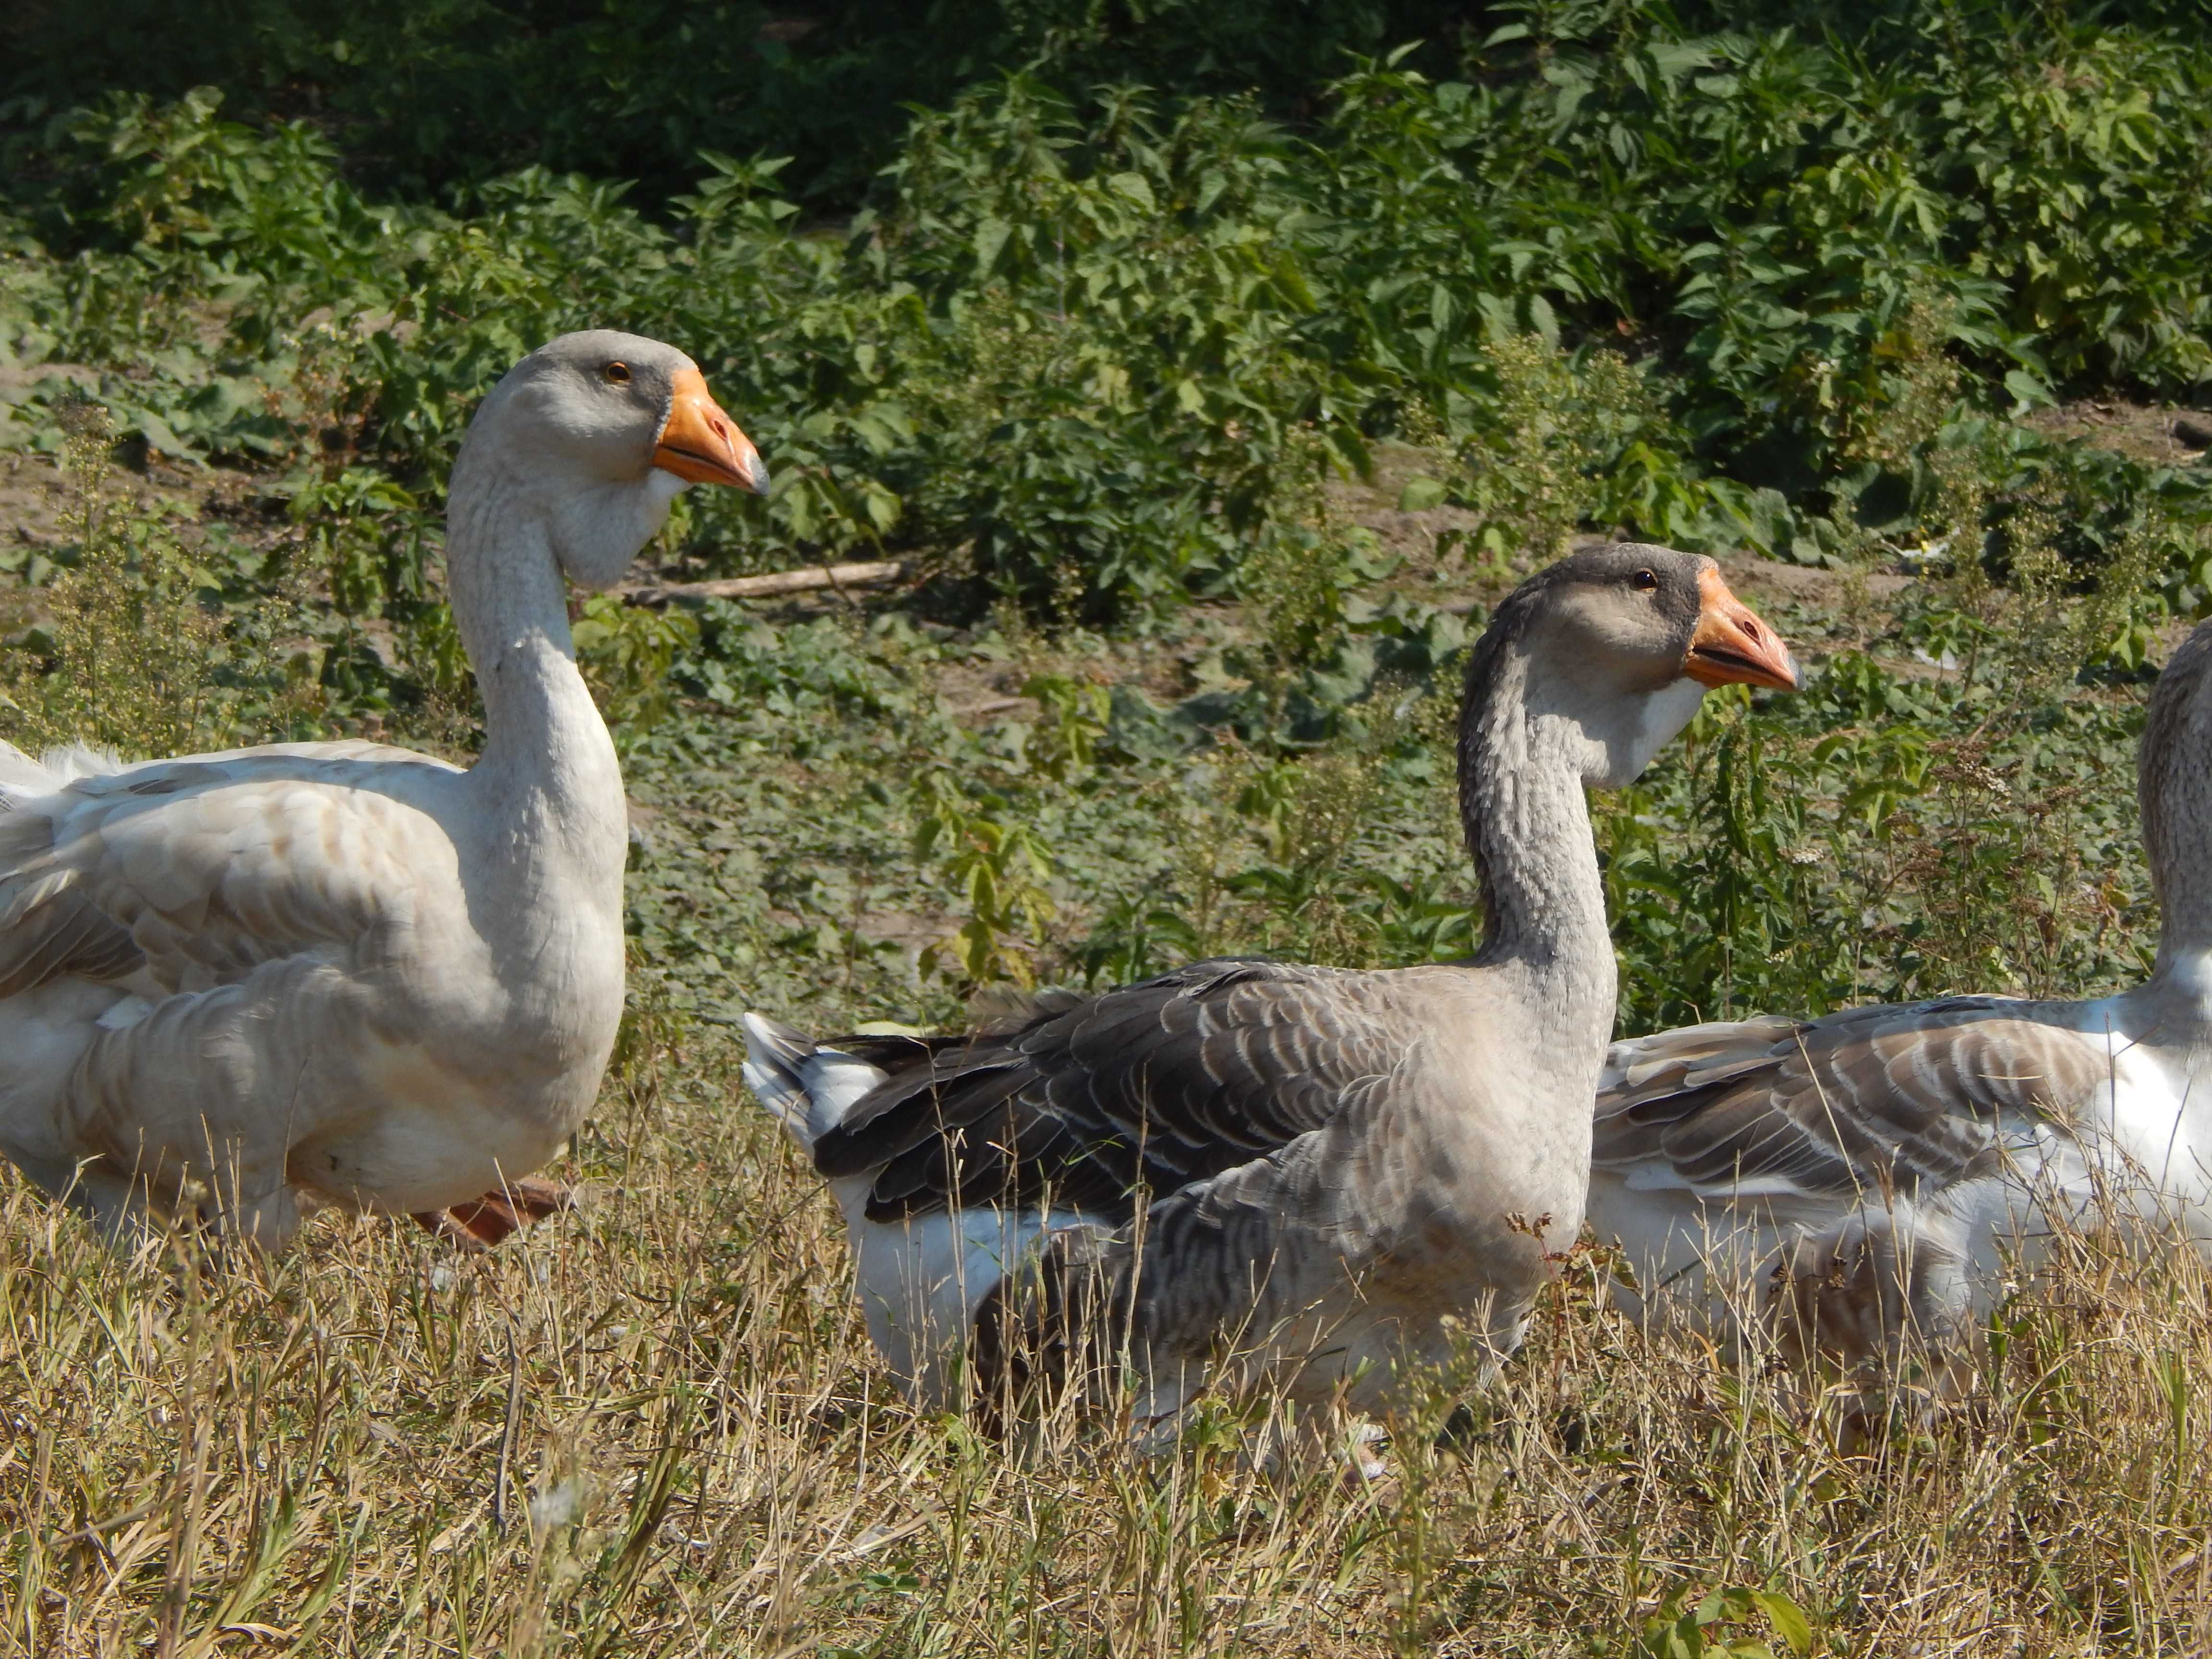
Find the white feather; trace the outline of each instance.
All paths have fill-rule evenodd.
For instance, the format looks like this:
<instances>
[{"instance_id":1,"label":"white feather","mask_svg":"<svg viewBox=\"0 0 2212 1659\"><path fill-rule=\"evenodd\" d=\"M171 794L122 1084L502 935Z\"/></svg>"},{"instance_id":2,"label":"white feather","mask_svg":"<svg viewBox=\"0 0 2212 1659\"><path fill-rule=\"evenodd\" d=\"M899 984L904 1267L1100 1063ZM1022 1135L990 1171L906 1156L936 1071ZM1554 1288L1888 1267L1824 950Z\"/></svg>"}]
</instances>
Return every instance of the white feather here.
<instances>
[{"instance_id":1,"label":"white feather","mask_svg":"<svg viewBox=\"0 0 2212 1659\"><path fill-rule=\"evenodd\" d=\"M594 1100L623 1007L625 799L613 744L573 658L562 572L611 579L663 521L675 489L652 461L668 404L612 387L593 367L615 355L673 385L690 361L658 343L611 334L568 337L525 359L484 402L456 461L450 496L447 565L452 605L485 700L487 749L471 769L370 743L290 744L129 764L80 745L32 758L0 744L0 1149L49 1191L69 1191L110 1223L125 1216L135 1182L159 1205L204 1188L228 1223L277 1246L298 1223L295 1188L361 1208L433 1212L483 1194L551 1158Z\"/></svg>"},{"instance_id":2,"label":"white feather","mask_svg":"<svg viewBox=\"0 0 2212 1659\"><path fill-rule=\"evenodd\" d=\"M957 1404L960 1360L980 1306L1006 1275L1030 1261L1052 1233L1102 1224L1077 1212L974 1208L955 1213L939 1211L890 1222L871 1220L866 1212L872 1176L860 1175L828 1181L827 1188L844 1216L859 1296L871 1338L904 1393L924 1407L945 1410ZM748 1087L805 1152L887 1075L882 1070L837 1048L809 1044L799 1053L799 1039L750 1012L743 1018L749 1053L741 1070Z\"/></svg>"}]
</instances>

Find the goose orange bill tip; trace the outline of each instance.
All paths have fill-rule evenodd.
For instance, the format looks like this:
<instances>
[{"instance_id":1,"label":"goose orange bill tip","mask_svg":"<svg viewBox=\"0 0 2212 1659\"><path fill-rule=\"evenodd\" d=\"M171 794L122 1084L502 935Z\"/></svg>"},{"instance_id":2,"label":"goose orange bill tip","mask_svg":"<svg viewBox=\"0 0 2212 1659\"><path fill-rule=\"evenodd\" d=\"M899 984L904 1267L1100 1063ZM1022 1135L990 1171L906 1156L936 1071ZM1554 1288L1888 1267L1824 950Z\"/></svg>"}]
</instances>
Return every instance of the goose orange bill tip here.
<instances>
[{"instance_id":1,"label":"goose orange bill tip","mask_svg":"<svg viewBox=\"0 0 2212 1659\"><path fill-rule=\"evenodd\" d=\"M699 370L687 368L676 376L672 406L657 443L652 464L688 482L728 484L763 495L769 490L769 472L752 443L714 400Z\"/></svg>"},{"instance_id":2,"label":"goose orange bill tip","mask_svg":"<svg viewBox=\"0 0 2212 1659\"><path fill-rule=\"evenodd\" d=\"M1708 567L1700 576L1701 611L1682 672L1688 677L1708 688L1739 683L1787 691L1800 689L1801 674L1788 648L1778 635L1734 595L1717 568Z\"/></svg>"}]
</instances>

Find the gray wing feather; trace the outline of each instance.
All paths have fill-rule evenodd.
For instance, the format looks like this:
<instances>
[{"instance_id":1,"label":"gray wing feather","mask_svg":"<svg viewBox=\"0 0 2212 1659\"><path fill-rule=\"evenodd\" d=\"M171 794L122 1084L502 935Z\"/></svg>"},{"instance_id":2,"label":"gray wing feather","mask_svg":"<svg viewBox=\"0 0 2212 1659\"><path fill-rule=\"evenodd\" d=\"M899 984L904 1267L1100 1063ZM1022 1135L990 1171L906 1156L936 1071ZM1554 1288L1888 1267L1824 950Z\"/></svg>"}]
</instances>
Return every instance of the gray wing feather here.
<instances>
[{"instance_id":1,"label":"gray wing feather","mask_svg":"<svg viewBox=\"0 0 2212 1659\"><path fill-rule=\"evenodd\" d=\"M2064 1113L2102 1081L2108 1063L2084 1033L2038 1018L2039 1004L1978 996L1857 1009L1802 1024L1773 1017L1686 1029L1614 1045L1596 1104L1593 1163L1654 1184L1680 1185L1714 1198L1751 1191L1844 1194L1878 1188L1939 1187L1992 1171L1999 1157L1996 1125L2001 1113Z\"/></svg>"},{"instance_id":2,"label":"gray wing feather","mask_svg":"<svg viewBox=\"0 0 2212 1659\"><path fill-rule=\"evenodd\" d=\"M97 903L75 869L54 862L53 821L43 815L9 810L0 815L0 997L11 996L68 974L99 980L123 979L145 965L143 954L130 931Z\"/></svg>"},{"instance_id":3,"label":"gray wing feather","mask_svg":"<svg viewBox=\"0 0 2212 1659\"><path fill-rule=\"evenodd\" d=\"M1104 1217L1130 1218L1138 1192L1170 1193L1266 1155L1328 1121L1358 1079L1388 1071L1402 1047L1376 975L1254 961L1205 962L1090 1000L1056 999L1024 1021L950 1039L839 1042L891 1073L813 1148L817 1170L830 1178L874 1173L868 1215L887 1219L951 1205L1035 1204L1046 1194Z\"/></svg>"}]
</instances>

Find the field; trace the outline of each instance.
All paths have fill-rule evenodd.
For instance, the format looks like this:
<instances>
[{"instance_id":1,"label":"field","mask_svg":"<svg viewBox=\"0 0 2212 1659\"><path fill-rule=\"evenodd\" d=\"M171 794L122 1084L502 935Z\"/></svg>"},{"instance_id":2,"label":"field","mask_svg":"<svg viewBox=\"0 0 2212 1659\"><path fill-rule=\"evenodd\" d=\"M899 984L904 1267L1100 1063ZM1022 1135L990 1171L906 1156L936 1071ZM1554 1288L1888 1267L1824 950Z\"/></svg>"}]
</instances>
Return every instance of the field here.
<instances>
[{"instance_id":1,"label":"field","mask_svg":"<svg viewBox=\"0 0 2212 1659\"><path fill-rule=\"evenodd\" d=\"M514 357L565 327L629 325L690 350L778 476L765 502L691 495L635 574L639 585L896 560L896 582L752 601L577 602L577 646L621 746L632 806L629 1017L597 1113L555 1171L582 1202L487 1255L461 1256L408 1224L321 1212L275 1261L179 1238L125 1258L10 1174L0 1186L0 1654L798 1654L2188 1655L2212 1650L2212 1284L2193 1252L2125 1256L2092 1232L2007 1298L1970 1401L1934 1412L1908 1376L1881 1396L1635 1330L1606 1309L1606 1253L1573 1253L1521 1358L1488 1389L1450 1375L1393 1435L1386 1480L1253 1466L1266 1401L1223 1400L1164 1458L1069 1413L1003 1439L903 1406L868 1352L834 1208L738 1082L737 1013L757 1007L811 1029L949 1024L1047 985L1103 986L1225 951L1374 966L1464 955L1479 924L1453 806L1449 738L1462 650L1507 585L1581 536L1629 535L1710 551L1812 670L1796 697L1719 696L1642 783L1596 810L1623 977L1620 1029L1972 990L2088 995L2143 975L2158 937L2136 830L2132 749L2156 664L2212 605L2212 54L2181 8L1701 6L1006 6L724 8L681 64L631 50L688 18L380 0L349 12L94 1L0 22L0 730L26 748L79 737L134 754L363 732L465 758L478 707L440 587L442 483L470 408Z\"/></svg>"}]
</instances>

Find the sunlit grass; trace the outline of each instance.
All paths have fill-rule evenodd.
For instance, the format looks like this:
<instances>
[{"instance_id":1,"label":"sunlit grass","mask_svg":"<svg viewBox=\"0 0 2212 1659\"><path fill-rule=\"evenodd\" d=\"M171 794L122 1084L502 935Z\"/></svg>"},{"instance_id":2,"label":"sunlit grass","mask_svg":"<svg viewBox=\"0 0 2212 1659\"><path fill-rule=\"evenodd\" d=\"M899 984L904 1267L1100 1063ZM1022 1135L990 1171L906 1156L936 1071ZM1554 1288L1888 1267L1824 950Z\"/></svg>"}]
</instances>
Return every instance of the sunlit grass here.
<instances>
[{"instance_id":1,"label":"sunlit grass","mask_svg":"<svg viewBox=\"0 0 2212 1659\"><path fill-rule=\"evenodd\" d=\"M674 1085L637 1140L587 1133L573 1163L589 1201L487 1255L459 1259L408 1224L324 1214L284 1259L207 1258L191 1240L118 1258L71 1216L15 1185L0 1217L1 1651L14 1653L650 1654L1621 1653L1682 1626L1714 1589L1765 1593L1705 1628L1711 1640L1784 1640L1794 1607L1824 1653L2193 1653L2212 1637L2212 1475L2200 1450L2212 1385L2212 1299L2194 1254L2126 1256L2087 1240L2002 1310L1999 1357L1964 1407L1929 1417L1906 1399L1858 1455L1836 1450L1839 1401L1778 1370L1733 1366L1692 1339L1645 1338L1596 1304L1601 1265L1577 1255L1505 1377L1453 1416L1453 1389L1398 1426L1386 1480L1363 1486L1328 1460L1263 1473L1250 1454L1255 1407L1210 1406L1165 1458L1131 1454L1111 1421L1063 1409L1005 1442L905 1407L872 1360L849 1295L840 1222L795 1156L732 1087L732 1045L702 1031L686 1053L645 1057Z\"/></svg>"},{"instance_id":2,"label":"sunlit grass","mask_svg":"<svg viewBox=\"0 0 2212 1659\"><path fill-rule=\"evenodd\" d=\"M1207 1400L1166 1455L1132 1450L1113 1414L1059 1407L1003 1438L906 1406L872 1357L852 1299L841 1222L809 1170L738 1089L726 1000L742 995L815 1024L957 1012L954 988L868 931L890 913L939 909L905 777L948 767L990 814L1036 830L1066 905L1035 947L1050 974L1072 975L1105 895L1138 892L1120 963L1188 945L1382 958L1428 949L1426 888L1368 917L1363 872L1455 868L1442 701L1310 752L1231 750L1207 761L1115 757L1042 699L1027 736L959 724L932 689L958 642L817 624L724 635L720 690L643 733L627 764L647 823L633 872L633 1008L597 1114L563 1170L585 1202L486 1256L459 1257L408 1223L321 1213L277 1261L175 1237L121 1257L11 1176L0 1214L0 1654L605 1655L1662 1654L2193 1654L2212 1641L2212 1480L2200 1450L2212 1386L2212 1300L2197 1255L2076 1240L2000 1310L1979 1381L1949 1410L1632 1328L1603 1306L1601 1260L1571 1255L1523 1353L1488 1388L1442 1376L1394 1431L1386 1479L1360 1483L1338 1455L1274 1456L1269 1401ZM1679 982L1684 908L1738 917L1727 943L1879 902L1885 930L1859 941L1880 970L1966 985L2039 963L2062 991L2125 970L2150 938L2140 902L2114 895L2132 688L1990 690L1960 707L1861 658L1815 686L1838 738L1725 707L1608 818L1631 990ZM2023 725L2048 704L2057 772L2031 823L2000 774L1873 772L1907 714L1936 733ZM1723 964L1736 994L1787 1003L1831 971L1815 941ZM1946 911L1946 872L1966 859L2052 870L2051 892ZM1777 787L1768 803L1701 783L1722 742L1756 723ZM1861 775L1896 795L1871 822L1843 793ZM1190 823L1214 825L1200 872L1170 843ZM1631 852L1674 884L1638 886Z\"/></svg>"},{"instance_id":3,"label":"sunlit grass","mask_svg":"<svg viewBox=\"0 0 2212 1659\"><path fill-rule=\"evenodd\" d=\"M1425 139L1346 130L1344 198L1365 204L1428 180L1345 260L1297 241L1273 155L1234 109L1176 114L1188 144L1085 171L1035 270L950 276L927 261L1033 216L1039 174L990 162L1037 112L1018 88L921 129L975 171L921 180L881 248L962 301L928 330L828 237L735 226L681 238L586 181L517 184L506 220L414 211L299 268L264 228L347 199L304 129L284 169L255 172L270 137L210 124L212 106L120 106L87 132L197 161L166 182L221 233L204 247L165 221L123 248L9 256L0 335L108 368L118 429L167 420L196 447L263 464L216 524L107 508L106 426L76 428L68 575L23 592L4 730L27 743L85 736L135 752L370 728L465 756L471 694L434 575L436 484L468 406L526 343L617 312L699 354L788 482L764 507L700 501L657 553L722 570L882 547L1007 595L988 617L939 582L910 605L677 615L590 600L577 639L620 734L634 805L632 1013L596 1116L562 1169L584 1203L484 1256L459 1257L408 1223L324 1213L275 1261L179 1237L121 1257L11 1176L0 1176L0 1656L163 1655L2196 1655L2212 1650L2212 1297L2198 1255L2079 1238L2000 1309L1977 1380L1954 1408L1634 1329L1605 1307L1602 1260L1577 1252L1497 1382L1436 1377L1369 1484L1325 1455L1275 1459L1268 1400L1208 1399L1165 1455L1136 1454L1112 1414L1058 1407L1001 1439L904 1404L867 1348L834 1207L738 1085L730 1013L748 1004L829 1030L862 1018L953 1019L973 979L1113 981L1218 951L1385 965L1465 949L1472 880L1456 840L1449 732L1463 611L1565 534L1608 526L1869 563L1775 622L1825 663L1794 702L1724 699L1600 821L1630 1024L1965 989L2083 994L2140 975L2153 938L2127 778L2146 645L2206 591L2203 475L2044 445L1960 393L1952 315L1893 304L1938 257L1863 258L1861 210L1826 185L1792 195L1804 270L1864 277L1842 362L1791 328L1734 335L1674 313L1687 356L1580 351L1643 326L1599 305L1557 344L1478 313L1483 206ZM2196 384L2201 259L2145 272L2128 198L2100 190L2086 283L2104 332L2061 317L2071 359ZM1660 404L1680 394L1706 419L1770 414L1819 488L1727 516ZM1650 223L1650 176L1587 166L1610 92L1523 168L1571 230ZM1405 365L1355 388L1245 281L1264 245ZM1389 554L1339 506L1364 494L1323 441L1394 418L1421 466ZM1163 233L1116 179L1188 195L1180 155L1227 169L1219 236ZM1880 537L1834 487L1836 458L1885 464L1911 489ZM2179 46L2118 60L2166 64L2145 143L2188 144ZM186 346L216 317L282 348L239 373ZM1346 110L1424 116L1441 96L1377 70ZM1868 598L1872 562L1905 553L1931 576L1892 605ZM1714 296L1724 321L1802 295L1773 274ZM1778 46L1774 94L1713 101L1754 123L1800 106ZM2057 95L2041 68L1977 82L1984 106ZM1695 185L1717 222L1743 216L1699 138ZM2100 73L2067 84L2094 112L2145 78ZM1366 246L1411 308L1376 312ZM1498 292L1561 294L1541 260ZM2158 202L2187 172L2144 161ZM1456 529L1410 520L1456 499Z\"/></svg>"}]
</instances>

